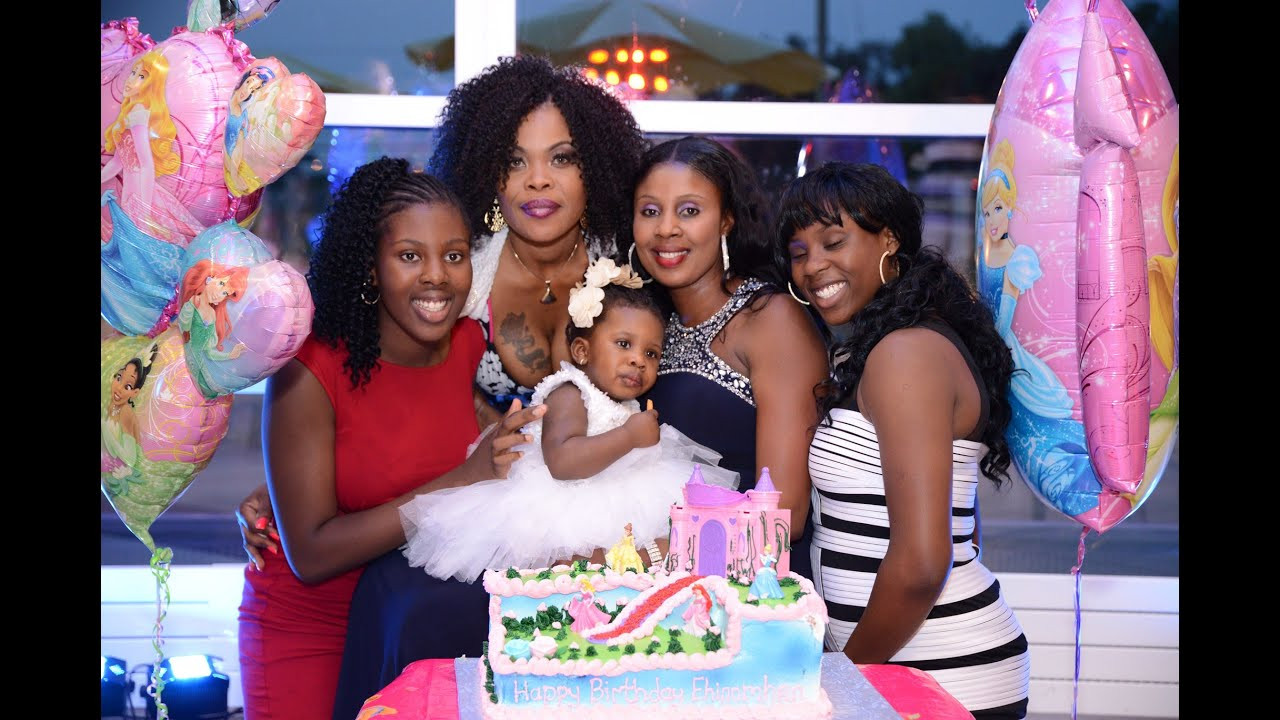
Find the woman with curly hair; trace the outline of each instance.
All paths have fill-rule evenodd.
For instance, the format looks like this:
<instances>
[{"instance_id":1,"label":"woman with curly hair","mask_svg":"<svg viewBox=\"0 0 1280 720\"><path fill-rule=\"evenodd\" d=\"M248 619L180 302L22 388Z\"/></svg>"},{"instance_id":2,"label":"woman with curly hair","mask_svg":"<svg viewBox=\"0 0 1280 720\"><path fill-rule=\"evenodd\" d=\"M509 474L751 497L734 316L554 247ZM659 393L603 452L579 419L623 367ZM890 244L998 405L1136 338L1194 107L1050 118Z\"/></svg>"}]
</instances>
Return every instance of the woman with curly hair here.
<instances>
[{"instance_id":1,"label":"woman with curly hair","mask_svg":"<svg viewBox=\"0 0 1280 720\"><path fill-rule=\"evenodd\" d=\"M626 185L646 144L626 106L603 86L584 77L575 67L557 68L541 57L507 57L450 92L437 132L436 147L427 167L460 197L463 211L473 230L472 285L461 314L480 323L485 347L475 377L477 414L493 420L515 403L528 407L534 386L570 358L567 336L569 290L581 280L591 259L614 254L616 233L632 205ZM411 566L401 552L393 551L371 563L353 595L347 641L333 718L354 718L365 700L397 677L408 663L427 657L479 656L488 626L461 627L453 610L439 601L438 580ZM451 580L451 585L478 588L480 611L488 606L479 582L470 587ZM460 641L450 644L439 641L446 625Z\"/></svg>"},{"instance_id":2,"label":"woman with curly hair","mask_svg":"<svg viewBox=\"0 0 1280 720\"><path fill-rule=\"evenodd\" d=\"M1009 447L1003 435L1012 415L1007 397L1014 365L990 314L969 285L934 248L921 246L923 202L878 165L830 163L792 182L783 194L774 251L778 267L788 269L796 294L810 303L838 340L831 350L831 376L818 391L821 420L808 452L815 530L812 546L813 579L828 608L827 649L843 652L856 663L894 663L926 670L978 718L1020 718L1026 715L1029 680L1027 641L993 574L981 562L976 498L979 471L998 485L1008 477Z\"/></svg>"},{"instance_id":3,"label":"woman with curly hair","mask_svg":"<svg viewBox=\"0 0 1280 720\"><path fill-rule=\"evenodd\" d=\"M719 465L740 474L740 490L752 489L765 466L781 494L780 506L791 511L790 536L778 542L790 542L790 570L809 577L805 532L809 501L809 481L806 460L812 426L817 422L812 390L826 375L825 353L815 322L785 292L785 280L773 263L770 214L751 168L730 149L710 138L691 136L665 142L645 153L637 178L625 256L642 266L670 311L658 381L647 397L671 426L724 456Z\"/></svg>"},{"instance_id":4,"label":"woman with curly hair","mask_svg":"<svg viewBox=\"0 0 1280 720\"><path fill-rule=\"evenodd\" d=\"M315 308L312 332L295 357L268 380L263 428L269 489L286 557L269 556L247 567L240 616L239 648L246 718L324 718L332 712L352 594L365 564L405 542L397 508L418 494L501 476L518 454L508 449L526 439L518 430L541 413L516 407L469 457L468 447L479 435L471 385L484 345L478 325L459 316L471 284L470 229L456 197L435 177L410 171L406 160L383 158L360 167L340 189L328 211L307 277ZM467 585L438 583L437 606L450 608L452 622L439 628L442 642L487 628L484 592Z\"/></svg>"},{"instance_id":5,"label":"woman with curly hair","mask_svg":"<svg viewBox=\"0 0 1280 720\"><path fill-rule=\"evenodd\" d=\"M527 407L533 386L569 358L565 334L569 290L582 278L590 260L615 255L617 237L632 209L629 182L647 145L627 107L604 86L583 76L576 67L555 68L548 60L530 55L505 58L451 92L442 114L429 170L457 192L476 234L472 286L463 315L477 319L486 333L486 351L475 382L497 413L519 397Z\"/></svg>"}]
</instances>

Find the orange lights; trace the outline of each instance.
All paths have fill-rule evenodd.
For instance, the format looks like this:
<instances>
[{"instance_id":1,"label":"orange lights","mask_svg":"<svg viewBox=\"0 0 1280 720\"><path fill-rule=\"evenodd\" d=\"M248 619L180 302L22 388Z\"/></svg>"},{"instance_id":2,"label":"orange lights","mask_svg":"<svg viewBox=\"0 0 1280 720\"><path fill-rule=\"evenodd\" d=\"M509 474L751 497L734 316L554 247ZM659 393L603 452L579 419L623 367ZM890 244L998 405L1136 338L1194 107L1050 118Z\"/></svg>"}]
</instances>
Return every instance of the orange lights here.
<instances>
[{"instance_id":1,"label":"orange lights","mask_svg":"<svg viewBox=\"0 0 1280 720\"><path fill-rule=\"evenodd\" d=\"M649 60L652 62L666 62L669 58L668 52L664 49L653 49L649 55Z\"/></svg>"},{"instance_id":2,"label":"orange lights","mask_svg":"<svg viewBox=\"0 0 1280 720\"><path fill-rule=\"evenodd\" d=\"M665 93L669 90L669 86L668 79L663 76L655 76L653 83L654 91Z\"/></svg>"},{"instance_id":3,"label":"orange lights","mask_svg":"<svg viewBox=\"0 0 1280 720\"><path fill-rule=\"evenodd\" d=\"M627 50L623 49L618 49L615 56L618 63L623 63L627 62L630 55Z\"/></svg>"},{"instance_id":4,"label":"orange lights","mask_svg":"<svg viewBox=\"0 0 1280 720\"><path fill-rule=\"evenodd\" d=\"M628 78L628 83L630 87L636 90L640 90L644 89L646 82L644 76L638 73L631 73Z\"/></svg>"},{"instance_id":5,"label":"orange lights","mask_svg":"<svg viewBox=\"0 0 1280 720\"><path fill-rule=\"evenodd\" d=\"M633 63L643 63L645 58L645 52L641 49L636 49L632 51L631 58Z\"/></svg>"},{"instance_id":6,"label":"orange lights","mask_svg":"<svg viewBox=\"0 0 1280 720\"><path fill-rule=\"evenodd\" d=\"M591 63L596 64L602 64L608 61L609 53L603 49L594 49L589 53L588 58Z\"/></svg>"},{"instance_id":7,"label":"orange lights","mask_svg":"<svg viewBox=\"0 0 1280 720\"><path fill-rule=\"evenodd\" d=\"M599 71L595 68L588 68L584 70L584 75L589 78L594 80L599 78Z\"/></svg>"},{"instance_id":8,"label":"orange lights","mask_svg":"<svg viewBox=\"0 0 1280 720\"><path fill-rule=\"evenodd\" d=\"M619 73L615 70L610 69L606 72L605 77L606 82L612 85L616 85L620 83L620 78Z\"/></svg>"}]
</instances>

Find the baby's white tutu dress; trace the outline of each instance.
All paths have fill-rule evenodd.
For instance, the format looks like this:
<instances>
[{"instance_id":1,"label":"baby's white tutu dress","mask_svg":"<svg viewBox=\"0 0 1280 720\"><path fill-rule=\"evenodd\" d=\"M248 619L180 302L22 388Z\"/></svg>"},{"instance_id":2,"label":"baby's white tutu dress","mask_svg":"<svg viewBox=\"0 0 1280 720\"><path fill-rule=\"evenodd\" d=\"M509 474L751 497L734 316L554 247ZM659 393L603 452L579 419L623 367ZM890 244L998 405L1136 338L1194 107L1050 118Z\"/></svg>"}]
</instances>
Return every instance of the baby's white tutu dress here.
<instances>
[{"instance_id":1,"label":"baby's white tutu dress","mask_svg":"<svg viewBox=\"0 0 1280 720\"><path fill-rule=\"evenodd\" d=\"M541 568L614 545L629 522L639 545L668 535L670 505L683 500L682 490L697 463L706 482L736 489L739 474L717 466L722 455L697 443L667 424L661 424L659 444L633 450L594 476L573 481L552 478L542 454L542 420L537 420L524 428L534 441L516 448L524 454L512 464L507 478L422 494L399 508L407 542L401 549L412 567L421 567L435 577L473 581L486 569ZM564 361L560 370L537 384L530 406L541 404L553 389L570 382L580 389L588 417L587 435L598 435L620 426L640 408L636 400L618 403L596 387L582 371Z\"/></svg>"}]
</instances>

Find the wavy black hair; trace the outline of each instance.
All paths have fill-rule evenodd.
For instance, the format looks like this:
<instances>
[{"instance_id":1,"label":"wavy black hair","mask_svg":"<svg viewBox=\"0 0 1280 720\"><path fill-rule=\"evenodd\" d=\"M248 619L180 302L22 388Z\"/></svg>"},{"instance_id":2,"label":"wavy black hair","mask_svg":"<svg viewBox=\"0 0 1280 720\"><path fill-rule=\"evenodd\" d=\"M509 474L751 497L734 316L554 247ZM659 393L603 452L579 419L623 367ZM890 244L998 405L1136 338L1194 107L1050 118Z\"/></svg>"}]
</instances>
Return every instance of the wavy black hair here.
<instances>
[{"instance_id":1,"label":"wavy black hair","mask_svg":"<svg viewBox=\"0 0 1280 720\"><path fill-rule=\"evenodd\" d=\"M848 338L829 349L834 368L830 378L817 389L819 415L829 422L831 409L843 403L855 392L872 348L891 331L916 325L926 319L944 321L961 336L979 369L989 397L989 418L980 436L988 451L979 464L982 472L998 486L1009 477L1010 452L1004 434L1012 413L1006 396L1014 366L1010 350L996 330L992 315L966 280L956 272L937 248L922 245L923 202L880 165L831 162L794 181L783 191L774 256L778 268L789 271L790 261L787 245L796 232L817 223L840 226L840 210L844 211L865 231L877 234L887 227L900 244L891 258L900 274L878 289L872 300L850 320Z\"/></svg>"},{"instance_id":2,"label":"wavy black hair","mask_svg":"<svg viewBox=\"0 0 1280 720\"><path fill-rule=\"evenodd\" d=\"M768 204L751 167L735 153L714 139L700 136L686 136L653 146L642 158L631 185L633 192L656 166L666 163L685 165L712 183L719 191L722 210L732 216L734 223L727 236L729 267L722 282L722 289L728 294L728 282L731 277L754 277L766 283L748 299L748 307L757 308L756 300L781 291L786 282L773 258L772 219ZM625 217L625 233L619 243L620 261L626 262L633 244L634 210L629 210ZM666 308L671 308L669 297L663 289L658 297Z\"/></svg>"},{"instance_id":3,"label":"wavy black hair","mask_svg":"<svg viewBox=\"0 0 1280 720\"><path fill-rule=\"evenodd\" d=\"M593 331L603 320L612 308L621 307L628 307L651 312L658 318L662 327L666 328L666 315L648 288L637 289L615 284L608 284L603 287L602 311L595 319L593 326L589 328L579 328L571 320L566 327L566 338L569 345L577 338L581 337L589 339Z\"/></svg>"},{"instance_id":4,"label":"wavy black hair","mask_svg":"<svg viewBox=\"0 0 1280 720\"><path fill-rule=\"evenodd\" d=\"M631 213L631 198L626 182L631 176L647 144L628 108L603 85L585 77L575 66L557 68L543 57L524 55L506 58L450 91L437 129L436 146L427 168L459 194L475 237L487 232L482 219L493 203L498 188L506 180L519 126L531 112L550 100L564 117L577 152L586 196L586 225L595 253L606 251L619 234L621 220Z\"/></svg>"},{"instance_id":5,"label":"wavy black hair","mask_svg":"<svg viewBox=\"0 0 1280 720\"><path fill-rule=\"evenodd\" d=\"M390 216L411 206L443 204L456 208L466 224L467 218L460 200L442 181L428 174L411 171L408 160L384 156L357 168L335 194L331 205L322 218L321 234L311 256L307 279L315 309L311 332L331 347L344 344L348 353L344 365L355 388L367 383L380 355L377 304L368 304L362 300L372 289L367 285L375 265L378 241Z\"/></svg>"}]
</instances>

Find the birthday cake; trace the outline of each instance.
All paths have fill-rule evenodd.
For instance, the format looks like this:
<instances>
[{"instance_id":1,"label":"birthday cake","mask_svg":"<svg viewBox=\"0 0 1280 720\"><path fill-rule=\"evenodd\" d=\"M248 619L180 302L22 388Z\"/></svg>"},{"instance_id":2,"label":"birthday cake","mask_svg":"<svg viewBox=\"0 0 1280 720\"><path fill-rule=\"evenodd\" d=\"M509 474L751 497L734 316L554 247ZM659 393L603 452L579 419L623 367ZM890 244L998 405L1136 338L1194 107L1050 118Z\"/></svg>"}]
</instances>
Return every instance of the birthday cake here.
<instances>
[{"instance_id":1,"label":"birthday cake","mask_svg":"<svg viewBox=\"0 0 1280 720\"><path fill-rule=\"evenodd\" d=\"M820 666L827 613L810 580L788 571L790 512L777 507L779 495L765 471L755 489L742 493L702 483L697 471L684 490L684 503L672 505L668 556L645 573L580 561L550 568L489 570L483 580L490 597L490 629L485 654L480 666L483 716L495 719L558 718L581 720L625 718L827 718L832 706L820 684Z\"/></svg>"}]
</instances>

